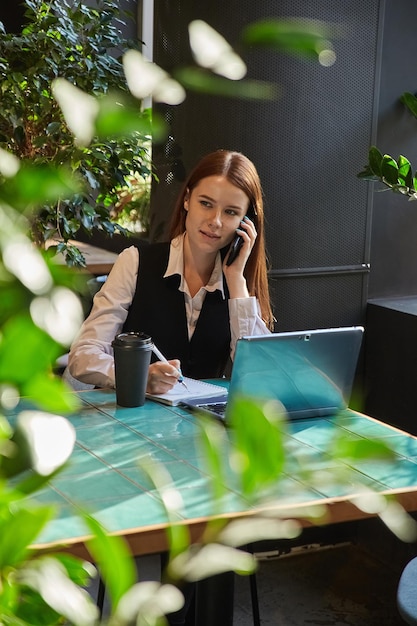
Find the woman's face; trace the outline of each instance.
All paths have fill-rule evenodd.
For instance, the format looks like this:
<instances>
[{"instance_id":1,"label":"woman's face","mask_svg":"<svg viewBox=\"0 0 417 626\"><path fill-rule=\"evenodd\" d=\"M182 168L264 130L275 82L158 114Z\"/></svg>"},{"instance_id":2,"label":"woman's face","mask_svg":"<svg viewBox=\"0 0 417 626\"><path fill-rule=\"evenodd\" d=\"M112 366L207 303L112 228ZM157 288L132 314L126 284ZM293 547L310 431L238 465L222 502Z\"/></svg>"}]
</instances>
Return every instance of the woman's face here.
<instances>
[{"instance_id":1,"label":"woman's face","mask_svg":"<svg viewBox=\"0 0 417 626\"><path fill-rule=\"evenodd\" d=\"M187 214L185 223L187 234L191 243L195 244L204 251L216 253L231 242L240 223L246 214L249 206L249 199L245 192L231 183L223 176L210 176L200 180L198 184L186 196L184 204Z\"/></svg>"}]
</instances>

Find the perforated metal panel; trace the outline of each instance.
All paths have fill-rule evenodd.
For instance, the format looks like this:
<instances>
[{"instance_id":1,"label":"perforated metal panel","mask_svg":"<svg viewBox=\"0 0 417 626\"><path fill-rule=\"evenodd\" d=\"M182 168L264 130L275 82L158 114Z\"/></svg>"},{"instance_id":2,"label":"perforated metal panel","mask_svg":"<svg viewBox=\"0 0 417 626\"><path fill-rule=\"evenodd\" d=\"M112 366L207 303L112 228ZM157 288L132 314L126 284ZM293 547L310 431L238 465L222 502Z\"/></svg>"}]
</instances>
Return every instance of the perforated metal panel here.
<instances>
[{"instance_id":1,"label":"perforated metal panel","mask_svg":"<svg viewBox=\"0 0 417 626\"><path fill-rule=\"evenodd\" d=\"M271 280L271 288L274 304L274 314L277 320L276 326L277 330L295 330L355 325L363 322L362 315L357 303L361 301L364 284L364 277L358 274L342 275L335 274L330 276L316 276L285 279Z\"/></svg>"},{"instance_id":2,"label":"perforated metal panel","mask_svg":"<svg viewBox=\"0 0 417 626\"><path fill-rule=\"evenodd\" d=\"M283 322L284 327L293 326L301 306L306 327L310 319L324 319L312 296L308 307L308 283L312 292L318 287L314 268L329 268L336 273L341 269L339 289L330 288L327 299L327 307L338 307L338 300L350 302L345 307L346 319L351 318L352 306L358 319L363 308L364 276L358 275L351 296L346 296L352 282L342 271L348 266L361 272L361 266L368 262L369 235L368 186L356 176L365 163L372 138L375 88L378 74L378 33L383 0L294 0L288 1L216 0L208 2L189 0L156 0L155 61L167 69L186 63L190 60L187 26L192 19L199 18L207 21L233 44L237 43L240 31L245 24L262 18L296 16L318 19L342 25L345 36L333 40L337 58L332 68L269 51L253 50L246 57L250 77L277 82L282 88L282 97L274 102L244 101L190 93L182 105L164 109L171 128L171 140L154 153L161 180L154 195L153 233L156 239L162 236L182 175L204 154L216 148L240 149L255 162L262 179L266 205L267 241L274 277L287 270L308 271L313 275L305 280L305 296L298 297L301 286L299 277L279 281L279 289L287 293L289 302ZM293 291L287 289L291 280L299 281Z\"/></svg>"},{"instance_id":3,"label":"perforated metal panel","mask_svg":"<svg viewBox=\"0 0 417 626\"><path fill-rule=\"evenodd\" d=\"M10 34L14 33L16 34L20 34L24 20L24 12L25 8L22 2L16 0L12 3L7 3L3 1L0 5L0 20L3 24L7 33Z\"/></svg>"}]
</instances>

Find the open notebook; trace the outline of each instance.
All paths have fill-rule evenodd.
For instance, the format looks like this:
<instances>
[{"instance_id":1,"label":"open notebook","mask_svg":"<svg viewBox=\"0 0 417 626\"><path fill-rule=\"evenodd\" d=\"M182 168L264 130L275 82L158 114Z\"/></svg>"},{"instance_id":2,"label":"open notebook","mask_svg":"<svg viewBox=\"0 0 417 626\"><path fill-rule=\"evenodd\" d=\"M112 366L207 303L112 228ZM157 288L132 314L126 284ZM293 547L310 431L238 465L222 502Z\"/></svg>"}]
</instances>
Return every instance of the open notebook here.
<instances>
[{"instance_id":1,"label":"open notebook","mask_svg":"<svg viewBox=\"0 0 417 626\"><path fill-rule=\"evenodd\" d=\"M146 398L153 400L169 405L174 406L193 400L198 401L207 399L207 397L221 397L225 398L227 391L224 387L195 379L184 377L184 381L187 387L180 383L178 383L168 392L164 394L146 394Z\"/></svg>"},{"instance_id":2,"label":"open notebook","mask_svg":"<svg viewBox=\"0 0 417 626\"><path fill-rule=\"evenodd\" d=\"M198 410L227 421L227 400L242 395L263 399L278 399L284 406L290 419L315 417L334 414L348 405L353 385L364 328L359 326L278 333L260 336L242 337L237 343L228 396L210 393L211 397L195 399L184 395L181 402L192 410Z\"/></svg>"}]
</instances>

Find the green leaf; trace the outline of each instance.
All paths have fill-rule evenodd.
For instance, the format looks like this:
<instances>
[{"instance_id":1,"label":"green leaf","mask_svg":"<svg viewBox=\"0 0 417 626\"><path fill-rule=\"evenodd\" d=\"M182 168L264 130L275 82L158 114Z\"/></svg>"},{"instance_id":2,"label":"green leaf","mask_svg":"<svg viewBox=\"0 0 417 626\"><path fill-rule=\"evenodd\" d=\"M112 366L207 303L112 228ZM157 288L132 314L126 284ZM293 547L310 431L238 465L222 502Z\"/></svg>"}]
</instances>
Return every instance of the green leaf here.
<instances>
[{"instance_id":1,"label":"green leaf","mask_svg":"<svg viewBox=\"0 0 417 626\"><path fill-rule=\"evenodd\" d=\"M406 187L411 188L413 187L413 175L412 168L411 164L407 158L401 155L400 155L397 161L398 169L398 177L399 181L403 183Z\"/></svg>"},{"instance_id":2,"label":"green leaf","mask_svg":"<svg viewBox=\"0 0 417 626\"><path fill-rule=\"evenodd\" d=\"M9 477L29 469L39 475L49 477L56 473L67 461L72 453L75 441L75 431L71 424L64 417L33 410L24 410L18 414L16 427L11 440L11 451L9 455L3 458L0 469L3 474Z\"/></svg>"},{"instance_id":3,"label":"green leaf","mask_svg":"<svg viewBox=\"0 0 417 626\"><path fill-rule=\"evenodd\" d=\"M68 385L60 378L40 372L22 384L22 395L30 397L32 401L36 406L48 411L55 413L57 412L67 414L72 413L78 409L81 403L78 396L69 390Z\"/></svg>"},{"instance_id":4,"label":"green leaf","mask_svg":"<svg viewBox=\"0 0 417 626\"><path fill-rule=\"evenodd\" d=\"M182 552L189 546L190 542L189 530L187 526L178 523L178 515L182 509L182 499L180 494L174 488L172 484L172 479L166 467L159 463L154 462L150 463L141 463L140 467L148 476L150 480L155 486L157 490L167 517L170 522L167 529L168 543L171 555L175 555Z\"/></svg>"},{"instance_id":5,"label":"green leaf","mask_svg":"<svg viewBox=\"0 0 417 626\"><path fill-rule=\"evenodd\" d=\"M342 34L341 27L317 20L299 19L275 19L269 18L254 22L245 27L241 33L242 42L248 46L266 47L292 54L309 58L316 57L324 50L333 48L329 39Z\"/></svg>"},{"instance_id":6,"label":"green leaf","mask_svg":"<svg viewBox=\"0 0 417 626\"><path fill-rule=\"evenodd\" d=\"M48 556L31 561L19 574L19 581L39 593L48 606L55 610L58 616L64 616L73 626L96 626L98 617L98 608L91 597L71 581L63 565L58 560Z\"/></svg>"},{"instance_id":7,"label":"green leaf","mask_svg":"<svg viewBox=\"0 0 417 626\"><path fill-rule=\"evenodd\" d=\"M382 166L383 156L376 146L371 146L368 156L370 169L373 174L378 177L382 177Z\"/></svg>"},{"instance_id":8,"label":"green leaf","mask_svg":"<svg viewBox=\"0 0 417 626\"><path fill-rule=\"evenodd\" d=\"M43 507L31 508L25 505L15 502L10 508L0 507L0 570L6 567L14 567L27 558L30 551L29 546L34 543L36 538L49 520L53 517L54 511L53 507Z\"/></svg>"},{"instance_id":9,"label":"green leaf","mask_svg":"<svg viewBox=\"0 0 417 626\"><path fill-rule=\"evenodd\" d=\"M48 135L51 135L60 131L61 127L61 123L59 122L53 122L47 125L46 132Z\"/></svg>"},{"instance_id":10,"label":"green leaf","mask_svg":"<svg viewBox=\"0 0 417 626\"><path fill-rule=\"evenodd\" d=\"M22 162L20 169L14 177L6 180L0 187L0 198L7 202L9 205L21 211L27 211L48 202L55 202L62 198L68 198L81 190L80 181L75 179L68 168L58 168L52 165L43 164L39 165L26 163Z\"/></svg>"},{"instance_id":11,"label":"green leaf","mask_svg":"<svg viewBox=\"0 0 417 626\"><path fill-rule=\"evenodd\" d=\"M301 523L296 520L281 520L270 517L248 517L250 518L232 521L219 533L218 540L223 544L236 547L247 545L257 541L280 538L283 539L293 539L301 534L302 530Z\"/></svg>"},{"instance_id":12,"label":"green leaf","mask_svg":"<svg viewBox=\"0 0 417 626\"><path fill-rule=\"evenodd\" d=\"M199 439L207 466L207 471L211 478L211 487L213 490L213 507L220 506L221 498L226 492L224 466L226 445L227 441L224 427L211 419L207 419L202 413L199 417L199 425L201 428L201 433Z\"/></svg>"},{"instance_id":13,"label":"green leaf","mask_svg":"<svg viewBox=\"0 0 417 626\"><path fill-rule=\"evenodd\" d=\"M19 586L15 583L19 596L18 604L10 610L14 621L10 622L5 621L5 625L11 623L15 626L25 626L35 624L38 626L49 626L57 624L60 618L56 611L49 607L40 594L24 584Z\"/></svg>"},{"instance_id":14,"label":"green leaf","mask_svg":"<svg viewBox=\"0 0 417 626\"><path fill-rule=\"evenodd\" d=\"M87 546L97 564L100 574L105 582L112 601L113 607L116 608L121 598L135 582L136 572L133 560L130 554L126 542L120 537L107 535L105 531L99 523L95 519L88 515L82 516L93 534L95 536L87 542Z\"/></svg>"},{"instance_id":15,"label":"green leaf","mask_svg":"<svg viewBox=\"0 0 417 626\"><path fill-rule=\"evenodd\" d=\"M417 118L417 97L413 94L406 92L401 96L400 100L401 100L402 104L403 102L409 110L413 115L413 116Z\"/></svg>"},{"instance_id":16,"label":"green leaf","mask_svg":"<svg viewBox=\"0 0 417 626\"><path fill-rule=\"evenodd\" d=\"M156 581L145 581L134 585L125 595L122 599L114 615L110 622L113 626L117 624L124 625L136 624L138 626L166 626L167 622L164 616L170 613L179 611L184 606L184 598L179 589L171 584L162 584Z\"/></svg>"},{"instance_id":17,"label":"green leaf","mask_svg":"<svg viewBox=\"0 0 417 626\"><path fill-rule=\"evenodd\" d=\"M48 475L44 475L38 474L34 472L27 472L23 474L23 479L15 485L15 491L21 494L30 495L40 491L45 485L49 483L51 479L59 473L64 467L59 467L56 471Z\"/></svg>"},{"instance_id":18,"label":"green leaf","mask_svg":"<svg viewBox=\"0 0 417 626\"><path fill-rule=\"evenodd\" d=\"M388 461L395 459L395 455L389 444L381 440L359 439L352 440L341 437L334 441L331 447L331 453L334 457L339 459L362 460L382 459Z\"/></svg>"},{"instance_id":19,"label":"green leaf","mask_svg":"<svg viewBox=\"0 0 417 626\"><path fill-rule=\"evenodd\" d=\"M87 586L91 580L97 576L97 571L94 565L87 561L78 558L68 553L64 553L54 552L54 558L60 562L65 568L71 580L76 584L83 587Z\"/></svg>"},{"instance_id":20,"label":"green leaf","mask_svg":"<svg viewBox=\"0 0 417 626\"><path fill-rule=\"evenodd\" d=\"M138 103L129 99L121 93L120 94L112 93L99 99L99 112L96 121L96 132L99 137L125 137L139 133L142 137L151 136L158 142L166 137L167 128L163 118L154 113L152 122L148 114L141 111Z\"/></svg>"},{"instance_id":21,"label":"green leaf","mask_svg":"<svg viewBox=\"0 0 417 626\"><path fill-rule=\"evenodd\" d=\"M60 242L57 247L57 252L64 254L64 256L66 263L69 267L86 267L86 260L83 254L77 246L71 243L65 242Z\"/></svg>"},{"instance_id":22,"label":"green leaf","mask_svg":"<svg viewBox=\"0 0 417 626\"><path fill-rule=\"evenodd\" d=\"M232 429L232 439L233 447L231 463L235 471L241 478L243 493L249 496L257 495L263 489L280 478L284 465L285 455L283 439L285 428L285 412L280 402L264 402L241 396L232 401L230 413L230 422Z\"/></svg>"},{"instance_id":23,"label":"green leaf","mask_svg":"<svg viewBox=\"0 0 417 626\"><path fill-rule=\"evenodd\" d=\"M50 370L50 366L63 350L49 335L34 324L29 314L23 313L12 318L4 325L3 334L0 338L0 380L6 381L19 387L24 384L30 385L31 379L41 372L44 373Z\"/></svg>"},{"instance_id":24,"label":"green leaf","mask_svg":"<svg viewBox=\"0 0 417 626\"><path fill-rule=\"evenodd\" d=\"M398 184L398 167L396 162L390 155L384 154L381 166L381 170L382 176L387 183L391 185L395 185Z\"/></svg>"},{"instance_id":25,"label":"green leaf","mask_svg":"<svg viewBox=\"0 0 417 626\"><path fill-rule=\"evenodd\" d=\"M224 546L217 543L212 543L201 547L192 547L190 551L182 554L172 561L170 568L175 575L180 579L194 582L200 580L223 573L233 571L241 575L247 575L252 573L256 570L257 564L256 559L252 554L234 548L229 546Z\"/></svg>"},{"instance_id":26,"label":"green leaf","mask_svg":"<svg viewBox=\"0 0 417 626\"><path fill-rule=\"evenodd\" d=\"M280 88L275 84L264 81L256 80L243 80L235 81L220 77L200 68L189 67L177 70L173 74L178 81L187 89L204 93L248 100L272 100L277 98L280 93Z\"/></svg>"},{"instance_id":27,"label":"green leaf","mask_svg":"<svg viewBox=\"0 0 417 626\"><path fill-rule=\"evenodd\" d=\"M365 166L364 170L358 173L357 176L360 179L374 182L380 180L380 177L374 174L369 166Z\"/></svg>"},{"instance_id":28,"label":"green leaf","mask_svg":"<svg viewBox=\"0 0 417 626\"><path fill-rule=\"evenodd\" d=\"M190 535L188 529L184 525L176 523L178 521L171 519L169 525L167 529L167 534L170 557L172 557L180 553L190 545Z\"/></svg>"}]
</instances>

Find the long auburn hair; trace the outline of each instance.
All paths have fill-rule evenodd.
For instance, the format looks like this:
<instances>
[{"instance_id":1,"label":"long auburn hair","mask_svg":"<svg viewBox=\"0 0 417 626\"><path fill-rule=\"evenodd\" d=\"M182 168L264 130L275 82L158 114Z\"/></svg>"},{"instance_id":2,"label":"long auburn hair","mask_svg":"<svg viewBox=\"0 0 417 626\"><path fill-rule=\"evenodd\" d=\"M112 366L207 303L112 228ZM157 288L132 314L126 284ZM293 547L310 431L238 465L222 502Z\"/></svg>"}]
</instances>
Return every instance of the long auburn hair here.
<instances>
[{"instance_id":1,"label":"long auburn hair","mask_svg":"<svg viewBox=\"0 0 417 626\"><path fill-rule=\"evenodd\" d=\"M189 174L177 199L172 218L169 235L170 240L185 232L186 212L184 206L185 198L203 178L211 176L223 176L232 184L244 191L249 199L248 214L255 224L257 232L257 237L246 265L244 272L250 296L257 296L260 307L262 319L272 331L274 324L274 317L272 312L267 274L267 259L265 247L263 197L259 176L253 163L244 155L238 152L225 150L218 150L203 157Z\"/></svg>"}]
</instances>

